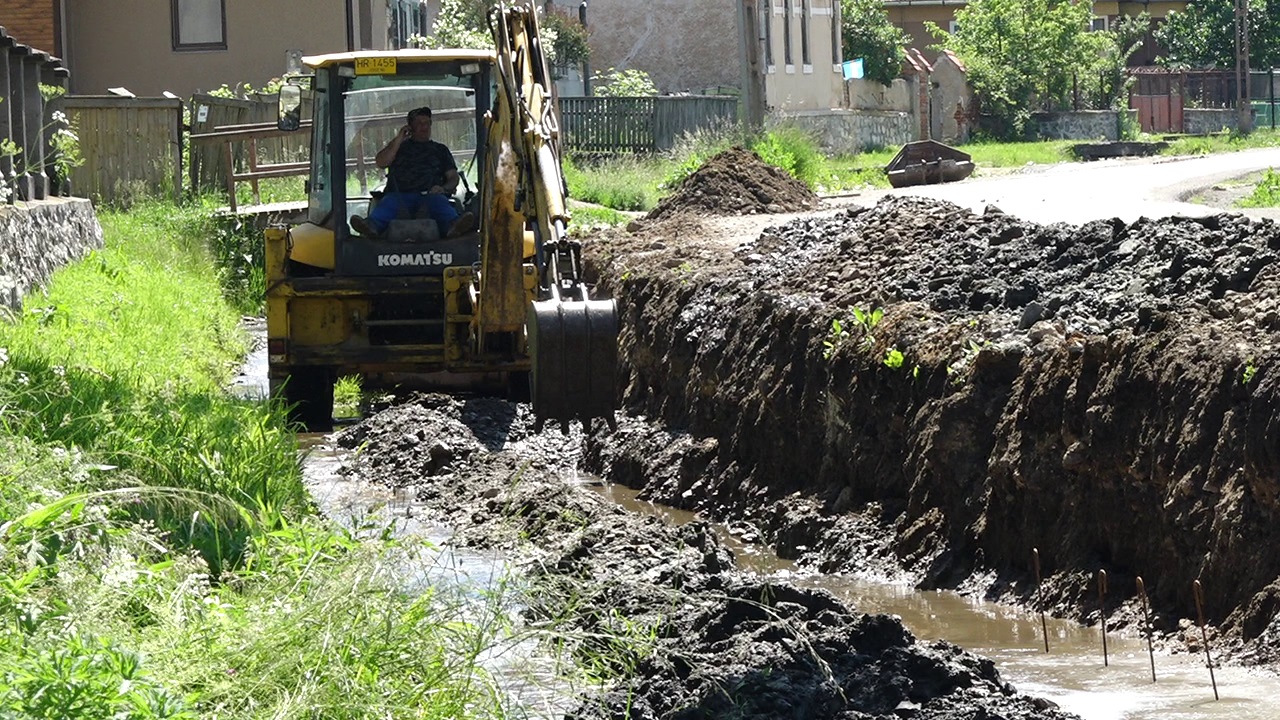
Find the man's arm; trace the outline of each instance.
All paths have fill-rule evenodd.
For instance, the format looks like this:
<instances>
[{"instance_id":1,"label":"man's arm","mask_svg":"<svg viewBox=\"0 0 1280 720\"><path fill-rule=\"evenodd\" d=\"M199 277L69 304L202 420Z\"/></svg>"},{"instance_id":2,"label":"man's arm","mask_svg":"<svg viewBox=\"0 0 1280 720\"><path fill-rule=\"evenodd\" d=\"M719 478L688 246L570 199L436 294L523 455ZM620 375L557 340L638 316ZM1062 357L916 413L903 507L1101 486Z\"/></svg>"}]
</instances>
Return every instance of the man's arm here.
<instances>
[{"instance_id":1,"label":"man's arm","mask_svg":"<svg viewBox=\"0 0 1280 720\"><path fill-rule=\"evenodd\" d=\"M404 126L400 130L390 142L375 155L375 164L380 168L388 168L395 158L401 145L410 135L411 131L408 126Z\"/></svg>"}]
</instances>

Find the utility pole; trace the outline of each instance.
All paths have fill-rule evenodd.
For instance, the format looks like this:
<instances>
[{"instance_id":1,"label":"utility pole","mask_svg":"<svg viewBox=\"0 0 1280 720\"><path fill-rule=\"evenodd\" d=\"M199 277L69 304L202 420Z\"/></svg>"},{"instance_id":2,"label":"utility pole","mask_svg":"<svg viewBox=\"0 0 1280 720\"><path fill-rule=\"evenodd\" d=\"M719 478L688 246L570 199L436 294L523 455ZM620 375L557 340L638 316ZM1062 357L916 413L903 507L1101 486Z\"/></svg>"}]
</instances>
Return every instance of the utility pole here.
<instances>
[{"instance_id":1,"label":"utility pole","mask_svg":"<svg viewBox=\"0 0 1280 720\"><path fill-rule=\"evenodd\" d=\"M592 96L592 92L589 59L583 59L581 64L583 95L588 97ZM588 4L586 0L583 0L579 6L578 10L579 20L585 33L588 29L588 23L587 18Z\"/></svg>"},{"instance_id":2,"label":"utility pole","mask_svg":"<svg viewBox=\"0 0 1280 720\"><path fill-rule=\"evenodd\" d=\"M760 0L738 0L738 21L740 45L742 121L752 130L763 128L765 97L763 85L765 73L761 44L765 34L760 23L770 21L769 16L762 10Z\"/></svg>"},{"instance_id":3,"label":"utility pole","mask_svg":"<svg viewBox=\"0 0 1280 720\"><path fill-rule=\"evenodd\" d=\"M1253 132L1253 122L1250 92L1249 42L1248 0L1235 0L1236 60L1238 127L1241 133L1247 134Z\"/></svg>"}]
</instances>

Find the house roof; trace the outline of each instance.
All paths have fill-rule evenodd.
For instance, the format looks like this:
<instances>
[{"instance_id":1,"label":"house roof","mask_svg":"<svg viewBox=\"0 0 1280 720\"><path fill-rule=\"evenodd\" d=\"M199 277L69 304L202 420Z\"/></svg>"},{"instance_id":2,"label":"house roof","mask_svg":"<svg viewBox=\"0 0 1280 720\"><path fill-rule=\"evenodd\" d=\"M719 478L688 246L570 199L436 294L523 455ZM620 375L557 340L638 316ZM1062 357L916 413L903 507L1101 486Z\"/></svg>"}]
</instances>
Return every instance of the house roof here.
<instances>
[{"instance_id":1,"label":"house roof","mask_svg":"<svg viewBox=\"0 0 1280 720\"><path fill-rule=\"evenodd\" d=\"M307 67L318 68L353 62L359 58L393 58L400 62L467 61L490 63L496 62L496 53L492 50L462 49L422 50L406 49L402 50L374 51L369 50L328 54L302 57L302 61Z\"/></svg>"}]
</instances>

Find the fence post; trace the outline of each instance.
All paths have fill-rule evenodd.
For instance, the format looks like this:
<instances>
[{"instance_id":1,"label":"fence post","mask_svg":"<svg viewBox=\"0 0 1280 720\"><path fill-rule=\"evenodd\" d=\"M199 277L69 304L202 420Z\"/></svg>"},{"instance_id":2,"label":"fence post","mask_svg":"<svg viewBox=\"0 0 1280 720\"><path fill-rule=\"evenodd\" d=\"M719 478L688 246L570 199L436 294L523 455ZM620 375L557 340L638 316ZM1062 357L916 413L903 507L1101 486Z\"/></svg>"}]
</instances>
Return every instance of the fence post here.
<instances>
[{"instance_id":1,"label":"fence post","mask_svg":"<svg viewBox=\"0 0 1280 720\"><path fill-rule=\"evenodd\" d=\"M23 59L24 65L23 78L26 142L24 153L26 157L24 165L30 178L31 199L42 200L47 197L48 179L45 170L45 148L44 137L46 129L43 125L44 103L40 88L41 67L48 58L47 54L29 48L27 55Z\"/></svg>"},{"instance_id":2,"label":"fence post","mask_svg":"<svg viewBox=\"0 0 1280 720\"><path fill-rule=\"evenodd\" d=\"M11 140L13 135L12 130L11 111L13 104L11 97L12 93L10 89L10 57L7 47L13 42L0 30L0 143ZM13 158L7 155L0 155L0 186L8 186L14 175L14 165ZM8 196L7 202L11 204L17 199L11 192Z\"/></svg>"},{"instance_id":3,"label":"fence post","mask_svg":"<svg viewBox=\"0 0 1280 720\"><path fill-rule=\"evenodd\" d=\"M29 174L25 171L28 160L26 153L26 140L27 136L26 123L27 116L24 75L25 56L29 49L14 43L7 51L9 62L9 94L7 99L10 104L10 136L20 152L14 160L15 173L13 179L17 199L28 201L32 199L32 187ZM22 174L17 172L17 168L23 168Z\"/></svg>"},{"instance_id":4,"label":"fence post","mask_svg":"<svg viewBox=\"0 0 1280 720\"><path fill-rule=\"evenodd\" d=\"M48 182L47 195L58 196L69 194L69 189L65 187L68 179L58 174L56 164L58 157L58 152L53 144L55 135L61 128L54 125L53 113L61 108L56 101L45 103L42 115L44 129L42 146L44 153L43 165ZM68 71L60 66L55 60L51 59L43 63L41 70L41 82L46 85L62 88L65 95Z\"/></svg>"}]
</instances>

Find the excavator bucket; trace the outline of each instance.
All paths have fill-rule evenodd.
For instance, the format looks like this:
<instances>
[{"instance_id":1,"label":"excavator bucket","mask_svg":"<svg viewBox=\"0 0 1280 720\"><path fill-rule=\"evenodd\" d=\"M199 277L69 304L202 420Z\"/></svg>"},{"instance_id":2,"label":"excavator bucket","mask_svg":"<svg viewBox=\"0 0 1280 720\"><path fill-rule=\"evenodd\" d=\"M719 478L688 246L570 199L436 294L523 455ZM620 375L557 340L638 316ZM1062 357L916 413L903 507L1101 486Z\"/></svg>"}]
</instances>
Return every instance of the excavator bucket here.
<instances>
[{"instance_id":1,"label":"excavator bucket","mask_svg":"<svg viewBox=\"0 0 1280 720\"><path fill-rule=\"evenodd\" d=\"M593 418L602 417L611 428L615 427L614 411L617 406L618 322L616 302L610 299L578 301L550 300L532 302L527 323L529 347L532 364L530 381L533 409L539 425L548 420L559 422L564 428L575 418L586 424Z\"/></svg>"},{"instance_id":2,"label":"excavator bucket","mask_svg":"<svg viewBox=\"0 0 1280 720\"><path fill-rule=\"evenodd\" d=\"M970 155L957 149L933 140L922 140L905 144L886 167L886 171L890 184L895 188L927 184L933 184L957 181L968 177L973 171L974 167Z\"/></svg>"}]
</instances>

